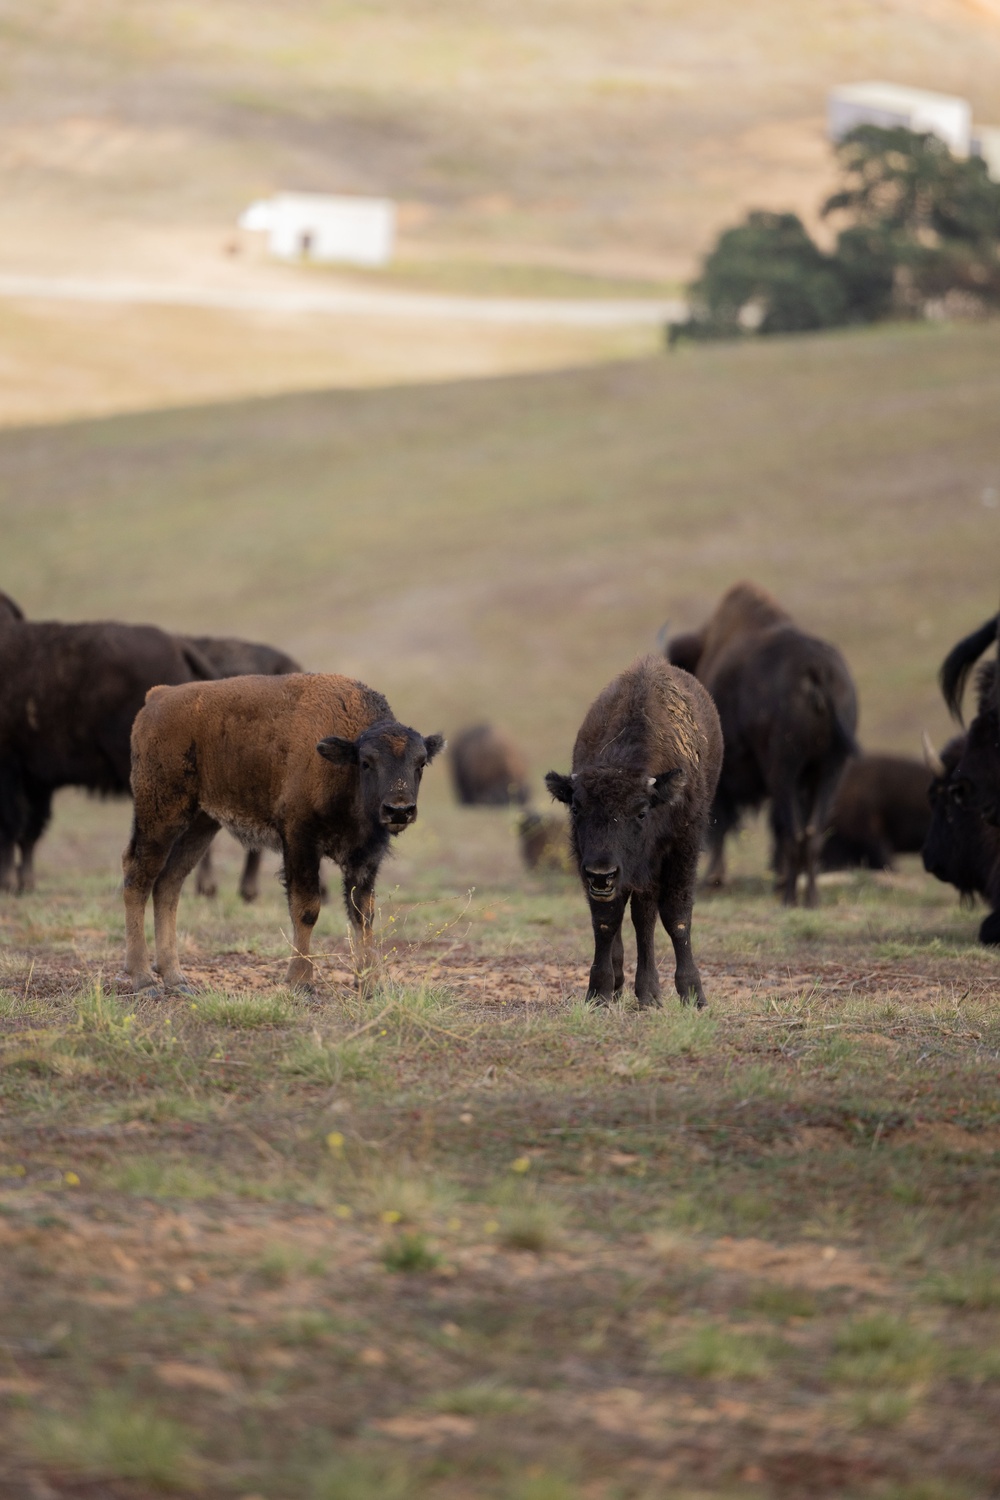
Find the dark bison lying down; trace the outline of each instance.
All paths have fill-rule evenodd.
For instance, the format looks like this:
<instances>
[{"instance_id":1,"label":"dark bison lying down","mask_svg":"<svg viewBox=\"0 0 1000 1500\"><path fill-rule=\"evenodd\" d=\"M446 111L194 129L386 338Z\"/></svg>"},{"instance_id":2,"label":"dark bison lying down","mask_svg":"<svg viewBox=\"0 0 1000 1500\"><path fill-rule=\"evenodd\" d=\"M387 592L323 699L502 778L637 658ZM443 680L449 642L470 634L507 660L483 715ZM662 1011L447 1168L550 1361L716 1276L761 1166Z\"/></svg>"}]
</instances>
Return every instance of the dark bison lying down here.
<instances>
[{"instance_id":1,"label":"dark bison lying down","mask_svg":"<svg viewBox=\"0 0 1000 1500\"><path fill-rule=\"evenodd\" d=\"M806 876L805 904L817 903L816 877L821 845L831 814L836 788L849 755L856 753L857 696L846 663L835 647L800 630L770 594L746 581L731 587L704 628L667 643L668 658L694 672L716 702L726 749L709 832L710 863L707 878L713 884L725 883L724 838L738 826L742 813L769 800L777 883L786 904L795 904L799 875Z\"/></svg>"},{"instance_id":2,"label":"dark bison lying down","mask_svg":"<svg viewBox=\"0 0 1000 1500\"><path fill-rule=\"evenodd\" d=\"M309 941L320 911L320 860L326 855L343 868L345 903L356 941L355 960L360 981L367 987L374 974L373 922L375 879L391 838L415 820L422 769L444 745L438 734L426 738L396 721L384 696L349 678L321 674L301 674L282 677L252 677L153 689L135 723L132 739L133 834L123 856L127 973L136 991L160 987L150 968L144 928L145 905L153 892L157 967L163 986L186 988L177 955L176 918L180 886L222 825L249 847L281 850L293 933L293 954L286 977L289 985L308 986L314 974Z\"/></svg>"},{"instance_id":3,"label":"dark bison lying down","mask_svg":"<svg viewBox=\"0 0 1000 1500\"><path fill-rule=\"evenodd\" d=\"M550 771L545 782L554 797L570 806L573 852L590 905L595 945L587 998L608 1001L624 986L623 922L626 905L630 905L637 946L635 993L641 1006L659 1003L660 989L653 944L658 914L671 938L676 959L675 984L682 1001L705 1005L704 991L691 949L691 922L697 863L722 760L722 736L716 711L706 691L687 673L652 655L640 660L614 680L590 706L576 739L570 776Z\"/></svg>"},{"instance_id":4,"label":"dark bison lying down","mask_svg":"<svg viewBox=\"0 0 1000 1500\"><path fill-rule=\"evenodd\" d=\"M892 870L895 854L921 852L931 821L930 789L933 775L924 763L911 758L884 754L862 754L849 760L837 789L829 829L821 853L821 868L831 870L860 866L878 870Z\"/></svg>"},{"instance_id":5,"label":"dark bison lying down","mask_svg":"<svg viewBox=\"0 0 1000 1500\"><path fill-rule=\"evenodd\" d=\"M27 621L8 595L0 596L0 889L12 886L15 847L20 850L19 890L33 889L33 849L49 821L53 792L66 784L105 794L128 793L131 725L150 687L159 683L176 684L214 676L212 666L195 647L155 627L103 622L76 624Z\"/></svg>"},{"instance_id":6,"label":"dark bison lying down","mask_svg":"<svg viewBox=\"0 0 1000 1500\"><path fill-rule=\"evenodd\" d=\"M935 761L931 793L932 817L923 851L925 868L938 879L955 887L964 898L983 897L992 910L979 927L979 942L1000 945L1000 830L987 824L973 804L970 785L960 769L966 747L966 735L961 735L949 742Z\"/></svg>"},{"instance_id":7,"label":"dark bison lying down","mask_svg":"<svg viewBox=\"0 0 1000 1500\"><path fill-rule=\"evenodd\" d=\"M527 762L518 748L507 735L488 724L479 724L460 731L449 743L449 758L456 797L461 805L505 806L513 803L526 805L529 799Z\"/></svg>"}]
</instances>

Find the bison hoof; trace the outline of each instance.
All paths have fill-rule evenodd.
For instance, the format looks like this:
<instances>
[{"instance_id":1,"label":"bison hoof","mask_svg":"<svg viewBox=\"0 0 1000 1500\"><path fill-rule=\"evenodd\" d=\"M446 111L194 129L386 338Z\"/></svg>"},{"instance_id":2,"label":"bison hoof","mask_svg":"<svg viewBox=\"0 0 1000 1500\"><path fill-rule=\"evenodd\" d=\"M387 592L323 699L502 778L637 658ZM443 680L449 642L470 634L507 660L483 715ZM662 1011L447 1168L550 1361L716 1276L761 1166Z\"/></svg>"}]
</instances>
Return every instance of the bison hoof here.
<instances>
[{"instance_id":1,"label":"bison hoof","mask_svg":"<svg viewBox=\"0 0 1000 1500\"><path fill-rule=\"evenodd\" d=\"M259 893L257 889L244 889L242 886L239 891L239 895L244 902L251 905L257 898Z\"/></svg>"},{"instance_id":2,"label":"bison hoof","mask_svg":"<svg viewBox=\"0 0 1000 1500\"><path fill-rule=\"evenodd\" d=\"M160 998L165 994L165 990L157 977L151 973L138 976L132 976L125 974L118 976L119 981L130 985L133 995L137 996L142 995L148 998Z\"/></svg>"}]
</instances>

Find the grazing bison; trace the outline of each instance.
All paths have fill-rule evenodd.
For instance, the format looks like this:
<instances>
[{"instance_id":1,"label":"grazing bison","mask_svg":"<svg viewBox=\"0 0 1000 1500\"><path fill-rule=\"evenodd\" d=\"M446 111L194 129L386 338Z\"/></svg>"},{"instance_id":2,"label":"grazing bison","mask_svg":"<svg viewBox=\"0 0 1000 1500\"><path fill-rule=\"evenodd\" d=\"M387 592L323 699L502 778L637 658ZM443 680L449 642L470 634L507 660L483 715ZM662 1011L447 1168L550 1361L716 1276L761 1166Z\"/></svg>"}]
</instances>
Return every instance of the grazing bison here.
<instances>
[{"instance_id":1,"label":"grazing bison","mask_svg":"<svg viewBox=\"0 0 1000 1500\"><path fill-rule=\"evenodd\" d=\"M821 851L820 866L827 871L862 865L875 870L892 870L894 854L921 852L931 821L929 793L933 775L923 763L912 758L883 754L862 754L849 760L836 791L830 827Z\"/></svg>"},{"instance_id":2,"label":"grazing bison","mask_svg":"<svg viewBox=\"0 0 1000 1500\"><path fill-rule=\"evenodd\" d=\"M145 906L153 892L157 967L164 987L186 989L177 954L176 915L181 884L222 825L248 847L281 850L293 933L293 955L286 975L290 986L309 986L313 975L309 941L320 910L320 860L327 855L343 869L345 903L356 941L355 958L359 981L367 988L375 971L372 932L375 879L391 838L415 820L421 773L445 743L440 735L424 737L396 721L385 698L359 682L336 675L298 674L281 677L246 677L151 690L132 732L133 833L123 855L127 974L136 991L160 987L150 968L144 928Z\"/></svg>"},{"instance_id":3,"label":"grazing bison","mask_svg":"<svg viewBox=\"0 0 1000 1500\"><path fill-rule=\"evenodd\" d=\"M209 662L217 679L244 675L284 675L304 670L295 659L278 649L266 644L225 637L177 637L181 642L189 644ZM244 902L253 902L259 894L260 850L249 849L246 853L238 890ZM196 892L207 897L214 897L217 891L210 847L198 865L196 875Z\"/></svg>"},{"instance_id":4,"label":"grazing bison","mask_svg":"<svg viewBox=\"0 0 1000 1500\"><path fill-rule=\"evenodd\" d=\"M635 993L641 1007L659 1003L660 989L654 954L655 925L658 913L673 943L676 961L675 984L682 1001L705 1005L704 991L691 948L691 919L698 858L722 761L723 744L718 715L708 694L691 675L655 656L646 656L617 677L590 706L576 739L570 776L550 771L545 781L554 798L570 806L573 854L589 901L596 949L586 998L609 1002L624 985L624 957L621 931L626 904L630 905L637 946Z\"/></svg>"},{"instance_id":5,"label":"grazing bison","mask_svg":"<svg viewBox=\"0 0 1000 1500\"><path fill-rule=\"evenodd\" d=\"M507 735L487 724L481 724L461 730L452 740L449 749L450 766L457 800L463 805L505 806L515 802L523 806L529 801L528 768L524 756Z\"/></svg>"},{"instance_id":6,"label":"grazing bison","mask_svg":"<svg viewBox=\"0 0 1000 1500\"><path fill-rule=\"evenodd\" d=\"M568 824L564 814L544 815L534 810L527 810L518 822L518 837L523 862L528 870L535 871L569 873L573 868Z\"/></svg>"},{"instance_id":7,"label":"grazing bison","mask_svg":"<svg viewBox=\"0 0 1000 1500\"><path fill-rule=\"evenodd\" d=\"M930 795L932 812L930 825L923 849L923 862L927 870L942 882L955 886L964 898L983 896L992 910L981 924L978 936L981 944L1000 945L1000 829L990 826L972 804L971 787L960 769L966 747L966 735L961 735L949 742L937 757L928 747L928 756L933 774Z\"/></svg>"},{"instance_id":8,"label":"grazing bison","mask_svg":"<svg viewBox=\"0 0 1000 1500\"><path fill-rule=\"evenodd\" d=\"M710 863L706 878L709 884L725 884L725 837L738 826L743 812L769 799L777 883L785 904L795 905L799 875L806 876L805 904L817 904L816 876L821 844L832 810L836 788L848 757L856 753L857 696L846 663L835 647L800 630L769 593L746 581L731 587L704 628L667 644L671 662L677 652L709 691L718 709L726 748L709 833Z\"/></svg>"},{"instance_id":9,"label":"grazing bison","mask_svg":"<svg viewBox=\"0 0 1000 1500\"><path fill-rule=\"evenodd\" d=\"M184 643L156 627L106 622L75 624L28 621L10 597L0 593L0 889L10 889L14 881L14 850L21 854L15 881L20 892L34 889L33 851L49 820L53 793L67 784L101 794L128 794L130 761L129 739L132 722L152 685L213 678L213 668L193 645Z\"/></svg>"}]
</instances>

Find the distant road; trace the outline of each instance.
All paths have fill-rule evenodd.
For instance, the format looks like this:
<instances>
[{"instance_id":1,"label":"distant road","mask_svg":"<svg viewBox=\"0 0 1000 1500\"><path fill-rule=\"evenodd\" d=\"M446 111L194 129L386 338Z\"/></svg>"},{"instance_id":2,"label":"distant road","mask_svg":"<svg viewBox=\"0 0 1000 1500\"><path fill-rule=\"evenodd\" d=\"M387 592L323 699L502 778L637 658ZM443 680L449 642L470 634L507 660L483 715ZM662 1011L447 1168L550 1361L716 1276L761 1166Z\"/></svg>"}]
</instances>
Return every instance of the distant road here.
<instances>
[{"instance_id":1,"label":"distant road","mask_svg":"<svg viewBox=\"0 0 1000 1500\"><path fill-rule=\"evenodd\" d=\"M681 300L515 298L456 296L391 290L321 287L232 288L116 278L46 276L0 273L0 298L199 307L248 312L311 313L505 325L558 325L583 328L608 328L635 325L655 325L685 317L687 308Z\"/></svg>"}]
</instances>

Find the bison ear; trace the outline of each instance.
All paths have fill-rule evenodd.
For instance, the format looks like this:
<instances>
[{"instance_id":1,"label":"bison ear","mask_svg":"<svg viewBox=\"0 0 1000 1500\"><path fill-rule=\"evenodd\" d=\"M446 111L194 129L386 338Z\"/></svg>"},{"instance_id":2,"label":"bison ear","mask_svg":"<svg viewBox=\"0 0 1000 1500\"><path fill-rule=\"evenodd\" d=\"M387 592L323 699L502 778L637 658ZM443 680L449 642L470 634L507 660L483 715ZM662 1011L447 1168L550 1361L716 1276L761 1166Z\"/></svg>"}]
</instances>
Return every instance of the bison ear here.
<instances>
[{"instance_id":1,"label":"bison ear","mask_svg":"<svg viewBox=\"0 0 1000 1500\"><path fill-rule=\"evenodd\" d=\"M441 734L431 734L433 735L423 737L423 741L428 763L432 761L446 746L446 738Z\"/></svg>"},{"instance_id":2,"label":"bison ear","mask_svg":"<svg viewBox=\"0 0 1000 1500\"><path fill-rule=\"evenodd\" d=\"M554 799L565 804L571 804L573 797L573 780L572 776L561 774L551 770L545 777L545 783L550 793Z\"/></svg>"},{"instance_id":3,"label":"bison ear","mask_svg":"<svg viewBox=\"0 0 1000 1500\"><path fill-rule=\"evenodd\" d=\"M684 786L684 776L681 768L676 768L647 779L651 806L667 805L678 800Z\"/></svg>"},{"instance_id":4,"label":"bison ear","mask_svg":"<svg viewBox=\"0 0 1000 1500\"><path fill-rule=\"evenodd\" d=\"M335 736L329 736L320 741L316 747L318 753L333 764L340 766L346 766L357 765L359 758L357 742Z\"/></svg>"}]
</instances>

